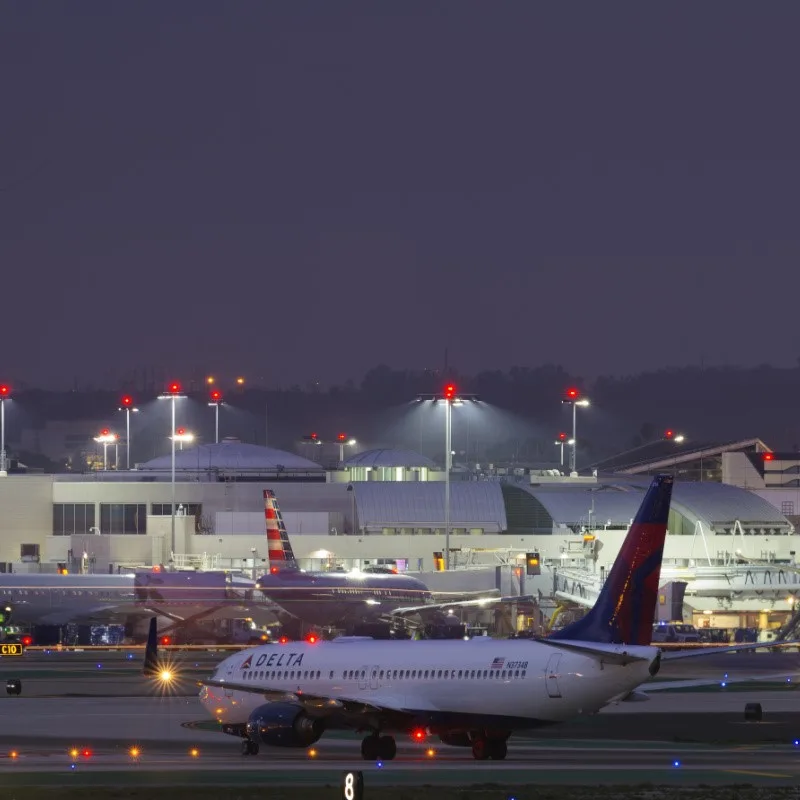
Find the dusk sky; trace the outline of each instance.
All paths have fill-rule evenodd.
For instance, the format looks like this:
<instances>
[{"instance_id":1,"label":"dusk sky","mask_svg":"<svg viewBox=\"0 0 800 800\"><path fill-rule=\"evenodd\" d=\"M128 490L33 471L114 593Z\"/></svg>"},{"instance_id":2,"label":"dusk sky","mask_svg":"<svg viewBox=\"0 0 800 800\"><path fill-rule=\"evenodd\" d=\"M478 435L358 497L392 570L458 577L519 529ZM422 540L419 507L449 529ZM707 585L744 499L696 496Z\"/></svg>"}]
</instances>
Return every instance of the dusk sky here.
<instances>
[{"instance_id":1,"label":"dusk sky","mask_svg":"<svg viewBox=\"0 0 800 800\"><path fill-rule=\"evenodd\" d=\"M2 379L52 387L87 380L121 380L135 368L163 367L179 377L196 368L264 378L269 385L356 379L377 362L408 369L441 365L445 346L461 372L554 362L587 377L684 364L797 365L800 292L800 105L798 99L800 6L796 3L655 3L435 2L270 2L266 0L0 1L0 262L3 278Z\"/></svg>"}]
</instances>

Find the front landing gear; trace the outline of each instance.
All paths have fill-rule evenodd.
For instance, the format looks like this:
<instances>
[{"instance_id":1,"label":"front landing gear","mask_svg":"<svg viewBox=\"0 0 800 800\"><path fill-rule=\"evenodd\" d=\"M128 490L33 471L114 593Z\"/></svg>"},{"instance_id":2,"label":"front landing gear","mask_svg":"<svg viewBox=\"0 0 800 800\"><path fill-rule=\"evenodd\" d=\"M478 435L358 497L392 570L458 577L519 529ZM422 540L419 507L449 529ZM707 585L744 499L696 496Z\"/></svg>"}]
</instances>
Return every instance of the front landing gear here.
<instances>
[{"instance_id":1,"label":"front landing gear","mask_svg":"<svg viewBox=\"0 0 800 800\"><path fill-rule=\"evenodd\" d=\"M259 752L259 743L255 741L248 739L242 741L242 756L257 755Z\"/></svg>"},{"instance_id":2,"label":"front landing gear","mask_svg":"<svg viewBox=\"0 0 800 800\"><path fill-rule=\"evenodd\" d=\"M507 755L507 745L505 741L497 739L478 738L473 741L472 746L473 755L476 760L485 760L489 759L496 760L504 760Z\"/></svg>"},{"instance_id":3,"label":"front landing gear","mask_svg":"<svg viewBox=\"0 0 800 800\"><path fill-rule=\"evenodd\" d=\"M395 758L397 749L395 739L391 736L379 736L375 734L371 734L362 740L361 749L362 756L364 760L373 761L388 761Z\"/></svg>"}]
</instances>

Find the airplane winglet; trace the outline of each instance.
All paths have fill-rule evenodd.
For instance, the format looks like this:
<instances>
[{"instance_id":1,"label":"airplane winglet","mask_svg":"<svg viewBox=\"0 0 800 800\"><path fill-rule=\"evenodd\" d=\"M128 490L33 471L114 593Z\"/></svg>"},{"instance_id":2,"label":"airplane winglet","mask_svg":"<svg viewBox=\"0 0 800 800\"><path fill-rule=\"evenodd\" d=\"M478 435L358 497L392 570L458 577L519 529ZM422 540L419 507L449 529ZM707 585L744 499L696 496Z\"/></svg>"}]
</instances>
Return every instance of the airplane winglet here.
<instances>
[{"instance_id":1,"label":"airplane winglet","mask_svg":"<svg viewBox=\"0 0 800 800\"><path fill-rule=\"evenodd\" d=\"M157 619L153 616L150 621L148 636L145 652L143 667L143 675L151 676L159 673L159 668L157 628Z\"/></svg>"}]
</instances>

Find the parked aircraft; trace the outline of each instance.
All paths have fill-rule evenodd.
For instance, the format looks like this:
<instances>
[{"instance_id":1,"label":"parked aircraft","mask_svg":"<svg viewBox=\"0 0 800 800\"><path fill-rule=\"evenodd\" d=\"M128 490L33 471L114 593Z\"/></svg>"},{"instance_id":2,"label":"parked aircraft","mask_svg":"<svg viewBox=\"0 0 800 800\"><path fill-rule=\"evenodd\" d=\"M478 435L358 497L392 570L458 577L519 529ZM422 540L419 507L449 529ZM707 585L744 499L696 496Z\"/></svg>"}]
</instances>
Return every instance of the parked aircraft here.
<instances>
[{"instance_id":1,"label":"parked aircraft","mask_svg":"<svg viewBox=\"0 0 800 800\"><path fill-rule=\"evenodd\" d=\"M317 741L327 729L342 728L369 732L360 745L363 758L389 760L396 755L395 733L410 733L414 739L435 733L445 744L470 747L475 759L505 759L509 737L516 731L541 727L595 712L615 701L642 698L651 692L681 686L717 683L713 681L648 683L666 658L702 655L707 651L664 653L650 644L673 480L671 475L659 475L653 480L594 607L581 619L549 638L533 640L376 641L360 637L347 637L328 642L266 645L246 650L221 661L213 677L202 682L201 701L225 732L242 738L242 752L256 755L261 744L285 747L306 747ZM759 645L747 645L724 649L742 649Z\"/></svg>"},{"instance_id":2,"label":"parked aircraft","mask_svg":"<svg viewBox=\"0 0 800 800\"><path fill-rule=\"evenodd\" d=\"M256 581L256 588L290 615L307 624L346 630L359 623L366 623L415 614L441 614L448 609L460 606L501 602L505 599L487 594L485 598L445 603L435 603L434 595L423 582L416 577L388 572L355 571L349 572L307 572L299 569L275 494L272 490L263 490L270 571Z\"/></svg>"}]
</instances>

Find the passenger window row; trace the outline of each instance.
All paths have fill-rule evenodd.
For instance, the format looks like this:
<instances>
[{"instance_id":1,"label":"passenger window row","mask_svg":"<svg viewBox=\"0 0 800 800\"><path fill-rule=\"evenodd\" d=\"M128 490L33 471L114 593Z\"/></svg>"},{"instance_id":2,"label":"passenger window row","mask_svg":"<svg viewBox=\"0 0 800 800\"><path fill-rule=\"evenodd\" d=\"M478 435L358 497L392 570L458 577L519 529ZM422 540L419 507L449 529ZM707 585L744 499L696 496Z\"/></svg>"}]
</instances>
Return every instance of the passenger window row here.
<instances>
[{"instance_id":1,"label":"passenger window row","mask_svg":"<svg viewBox=\"0 0 800 800\"><path fill-rule=\"evenodd\" d=\"M457 670L440 669L436 670L372 670L371 679L402 680L451 679L467 679L472 680L481 679L517 679L526 677L526 670ZM366 678L366 670L348 670L343 672L342 676L343 680L362 680Z\"/></svg>"},{"instance_id":2,"label":"passenger window row","mask_svg":"<svg viewBox=\"0 0 800 800\"><path fill-rule=\"evenodd\" d=\"M446 669L430 670L404 670L372 670L370 678L381 680L428 680L433 679L488 680L497 680L522 679L526 678L526 670L450 670ZM261 671L251 670L244 673L244 681L265 680L320 680L321 670L273 670ZM345 670L342 674L342 680L365 680L367 670ZM334 672L330 670L329 679L334 680Z\"/></svg>"},{"instance_id":3,"label":"passenger window row","mask_svg":"<svg viewBox=\"0 0 800 800\"><path fill-rule=\"evenodd\" d=\"M321 670L302 671L300 670L286 670L258 671L253 670L245 672L244 681L257 680L301 680L318 680L321 676ZM334 674L331 670L329 679L333 679Z\"/></svg>"}]
</instances>

